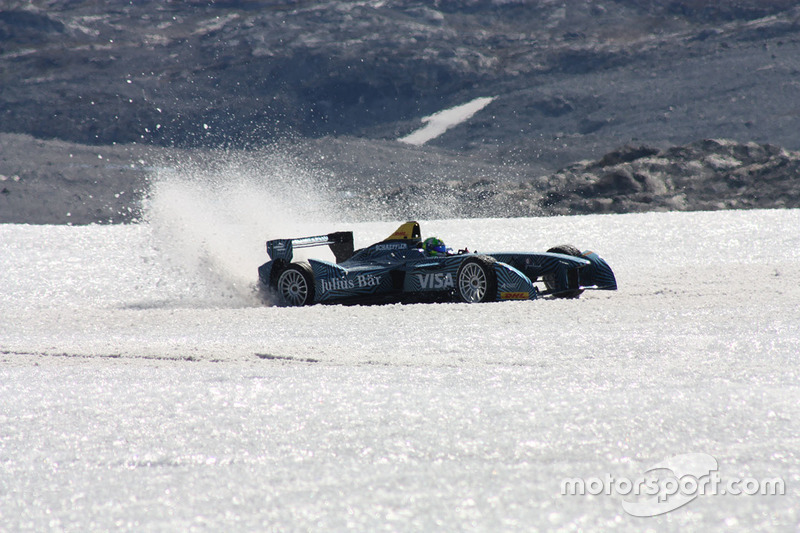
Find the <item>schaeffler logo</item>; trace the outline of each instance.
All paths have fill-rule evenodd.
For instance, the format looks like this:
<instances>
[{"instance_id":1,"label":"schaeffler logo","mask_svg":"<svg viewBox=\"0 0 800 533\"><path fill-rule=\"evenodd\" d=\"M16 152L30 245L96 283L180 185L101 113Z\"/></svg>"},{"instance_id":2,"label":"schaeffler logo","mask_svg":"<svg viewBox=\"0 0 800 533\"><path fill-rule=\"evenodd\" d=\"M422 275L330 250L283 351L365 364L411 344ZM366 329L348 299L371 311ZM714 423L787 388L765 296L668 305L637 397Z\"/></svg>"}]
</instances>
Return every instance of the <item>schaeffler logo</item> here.
<instances>
[{"instance_id":1,"label":"schaeffler logo","mask_svg":"<svg viewBox=\"0 0 800 533\"><path fill-rule=\"evenodd\" d=\"M702 495L785 495L785 481L779 477L760 480L752 478L736 478L722 479L718 472L718 464L715 458L707 454L699 453L692 453L673 456L648 468L643 476L634 480L623 477L614 477L608 474L602 477L584 478L568 478L561 481L561 494L565 496L587 495L616 495L623 498L622 507L628 514L639 517L651 517L667 513L685 505Z\"/></svg>"}]
</instances>

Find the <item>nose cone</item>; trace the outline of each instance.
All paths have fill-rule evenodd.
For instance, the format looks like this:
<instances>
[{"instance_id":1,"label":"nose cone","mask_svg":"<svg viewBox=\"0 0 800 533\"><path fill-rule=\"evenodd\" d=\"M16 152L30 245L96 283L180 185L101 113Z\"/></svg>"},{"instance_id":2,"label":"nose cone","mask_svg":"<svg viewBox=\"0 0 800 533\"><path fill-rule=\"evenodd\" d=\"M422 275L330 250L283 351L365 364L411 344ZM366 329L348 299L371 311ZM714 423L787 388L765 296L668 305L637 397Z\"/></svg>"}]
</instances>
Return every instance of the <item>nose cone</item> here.
<instances>
[{"instance_id":1,"label":"nose cone","mask_svg":"<svg viewBox=\"0 0 800 533\"><path fill-rule=\"evenodd\" d=\"M615 276L609 265L594 252L587 252L582 256L591 262L589 265L579 270L580 276L580 285L586 287L590 287L594 286L599 289L608 290L617 290L617 284Z\"/></svg>"}]
</instances>

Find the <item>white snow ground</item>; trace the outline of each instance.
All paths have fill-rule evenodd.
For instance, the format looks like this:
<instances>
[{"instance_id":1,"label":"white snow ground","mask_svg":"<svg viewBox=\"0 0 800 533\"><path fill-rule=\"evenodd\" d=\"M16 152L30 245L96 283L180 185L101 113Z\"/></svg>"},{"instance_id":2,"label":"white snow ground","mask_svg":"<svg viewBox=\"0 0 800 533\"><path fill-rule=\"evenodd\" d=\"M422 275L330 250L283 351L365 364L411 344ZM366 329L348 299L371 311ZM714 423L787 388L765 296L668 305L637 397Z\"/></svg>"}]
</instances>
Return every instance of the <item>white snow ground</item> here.
<instances>
[{"instance_id":1,"label":"white snow ground","mask_svg":"<svg viewBox=\"0 0 800 533\"><path fill-rule=\"evenodd\" d=\"M139 225L85 227L0 225L0 530L341 530L380 531L691 530L794 531L800 525L800 287L800 210L751 211L422 222L423 235L437 235L454 247L537 250L565 242L598 251L616 271L620 291L586 293L580 300L286 309L258 306L249 292L266 238L354 228L358 246L380 239L392 232L395 223L324 224L313 220L299 226L242 220L216 225L196 197L194 215L182 223L177 210ZM785 496L705 495L661 517L637 518L624 513L618 496L563 496L560 491L564 478L618 476L635 479L664 458L694 451L716 457L721 477L783 478Z\"/></svg>"}]
</instances>

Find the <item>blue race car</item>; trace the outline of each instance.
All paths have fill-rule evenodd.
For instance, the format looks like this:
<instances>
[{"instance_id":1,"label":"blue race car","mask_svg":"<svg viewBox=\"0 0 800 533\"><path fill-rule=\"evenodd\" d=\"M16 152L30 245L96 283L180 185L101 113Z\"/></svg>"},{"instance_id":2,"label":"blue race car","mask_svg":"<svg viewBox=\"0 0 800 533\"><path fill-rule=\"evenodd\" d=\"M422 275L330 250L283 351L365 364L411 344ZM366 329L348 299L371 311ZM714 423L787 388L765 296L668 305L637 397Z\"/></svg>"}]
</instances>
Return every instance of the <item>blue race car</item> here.
<instances>
[{"instance_id":1,"label":"blue race car","mask_svg":"<svg viewBox=\"0 0 800 533\"><path fill-rule=\"evenodd\" d=\"M385 240L355 251L352 232L339 232L305 238L269 240L265 246L271 260L258 268L260 288L269 300L283 306L300 306L318 303L339 304L356 304L432 302L452 301L473 303L507 300L527 300L545 296L560 298L576 298L587 288L616 290L617 286L614 274L606 262L593 252L581 252L573 246L564 245L552 248L545 253L516 252L506 253L472 253L464 249L454 253L435 237L422 241L419 223L412 221L403 224ZM294 249L328 245L336 258L336 263L323 260L310 259L306 262L293 262Z\"/></svg>"}]
</instances>

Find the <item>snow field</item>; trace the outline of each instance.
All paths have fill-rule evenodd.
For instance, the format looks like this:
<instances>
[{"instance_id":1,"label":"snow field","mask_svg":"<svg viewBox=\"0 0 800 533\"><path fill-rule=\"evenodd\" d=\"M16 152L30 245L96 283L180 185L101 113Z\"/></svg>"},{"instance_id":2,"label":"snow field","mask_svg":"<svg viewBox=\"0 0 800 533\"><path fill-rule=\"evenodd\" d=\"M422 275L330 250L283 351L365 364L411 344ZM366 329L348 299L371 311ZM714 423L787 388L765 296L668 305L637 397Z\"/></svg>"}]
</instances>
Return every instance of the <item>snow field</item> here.
<instances>
[{"instance_id":1,"label":"snow field","mask_svg":"<svg viewBox=\"0 0 800 533\"><path fill-rule=\"evenodd\" d=\"M274 227L242 216L227 224L199 224L197 211L188 210L182 223L174 214L134 226L47 227L0 225L0 428L0 529L271 530L738 530L756 531L795 530L800 522L800 465L798 359L800 344L798 211L679 213L527 219L422 221L423 235L437 235L455 248L541 250L563 242L595 250L613 266L621 289L616 292L587 292L580 300L460 304L284 309L259 306L250 292L266 239L353 228L358 247L386 237L398 223L326 224L312 217L302 225ZM559 483L566 477L638 476L665 457L690 452L713 454L723 476L783 477L788 491L784 496L704 496L666 515L644 519L626 515L616 496L561 496Z\"/></svg>"}]
</instances>

